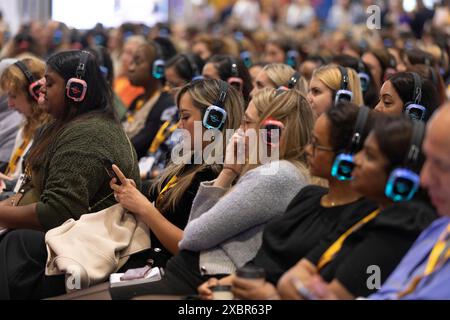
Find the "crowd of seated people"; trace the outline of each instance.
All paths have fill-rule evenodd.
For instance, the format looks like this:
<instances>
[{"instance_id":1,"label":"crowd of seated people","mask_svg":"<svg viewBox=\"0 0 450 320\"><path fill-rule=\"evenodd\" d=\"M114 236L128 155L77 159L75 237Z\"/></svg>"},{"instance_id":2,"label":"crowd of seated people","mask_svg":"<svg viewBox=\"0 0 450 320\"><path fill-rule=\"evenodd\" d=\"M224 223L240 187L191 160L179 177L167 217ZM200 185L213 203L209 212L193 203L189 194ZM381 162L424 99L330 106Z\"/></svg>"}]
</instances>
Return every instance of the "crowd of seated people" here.
<instances>
[{"instance_id":1,"label":"crowd of seated people","mask_svg":"<svg viewBox=\"0 0 450 320\"><path fill-rule=\"evenodd\" d=\"M72 299L78 294L85 298L124 299L156 295L213 299L215 288L227 287L238 300L449 299L450 255L450 141L447 134L450 126L449 84L450 76L448 34L444 28L427 27L420 36L412 32L388 31L319 29L314 24L295 27L280 26L276 31L250 30L225 23L205 31L175 32L175 26L147 28L129 23L116 29L72 30L62 23L50 22L45 27L50 36L44 41L36 35L36 22L23 26L17 35L2 47L0 71L0 300ZM163 270L160 280L110 287L111 274L140 272L157 269ZM82 242L91 222L119 209L120 215L114 223L104 223L109 233L99 235L94 253L91 244ZM67 278L71 271L62 265L72 259L83 271L83 286L68 288ZM262 270L263 281L253 281L241 275L244 268ZM144 241L137 239L141 229Z\"/></svg>"}]
</instances>

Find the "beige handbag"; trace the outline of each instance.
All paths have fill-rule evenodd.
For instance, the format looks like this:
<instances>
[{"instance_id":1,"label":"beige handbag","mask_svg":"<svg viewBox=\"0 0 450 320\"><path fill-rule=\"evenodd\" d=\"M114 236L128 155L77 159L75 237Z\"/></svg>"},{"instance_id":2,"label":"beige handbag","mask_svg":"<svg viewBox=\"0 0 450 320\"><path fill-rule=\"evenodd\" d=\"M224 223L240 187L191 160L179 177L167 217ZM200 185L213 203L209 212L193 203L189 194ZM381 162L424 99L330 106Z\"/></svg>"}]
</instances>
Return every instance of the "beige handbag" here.
<instances>
[{"instance_id":1,"label":"beige handbag","mask_svg":"<svg viewBox=\"0 0 450 320\"><path fill-rule=\"evenodd\" d=\"M75 290L85 289L107 280L110 274L118 271L129 259L130 255L147 250L151 247L149 230L147 226L125 210L119 204L99 212L85 215L77 221L71 219L61 226L48 232L45 239L47 247L48 256L46 270L47 276L66 274L66 288L68 292Z\"/></svg>"}]
</instances>

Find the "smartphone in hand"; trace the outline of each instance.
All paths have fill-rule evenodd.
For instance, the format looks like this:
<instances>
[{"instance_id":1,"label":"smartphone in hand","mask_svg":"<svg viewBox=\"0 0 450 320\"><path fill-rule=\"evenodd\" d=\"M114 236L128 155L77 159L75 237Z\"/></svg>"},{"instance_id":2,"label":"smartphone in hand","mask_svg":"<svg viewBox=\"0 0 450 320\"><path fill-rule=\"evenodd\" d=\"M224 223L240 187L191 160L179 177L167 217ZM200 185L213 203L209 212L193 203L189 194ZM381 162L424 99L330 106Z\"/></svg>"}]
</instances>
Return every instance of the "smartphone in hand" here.
<instances>
[{"instance_id":1,"label":"smartphone in hand","mask_svg":"<svg viewBox=\"0 0 450 320\"><path fill-rule=\"evenodd\" d=\"M114 171L112 167L114 164L114 162L112 160L108 159L103 159L102 162L106 172L111 179L115 178L116 179L116 183L117 185L121 185L121 181L120 180Z\"/></svg>"}]
</instances>

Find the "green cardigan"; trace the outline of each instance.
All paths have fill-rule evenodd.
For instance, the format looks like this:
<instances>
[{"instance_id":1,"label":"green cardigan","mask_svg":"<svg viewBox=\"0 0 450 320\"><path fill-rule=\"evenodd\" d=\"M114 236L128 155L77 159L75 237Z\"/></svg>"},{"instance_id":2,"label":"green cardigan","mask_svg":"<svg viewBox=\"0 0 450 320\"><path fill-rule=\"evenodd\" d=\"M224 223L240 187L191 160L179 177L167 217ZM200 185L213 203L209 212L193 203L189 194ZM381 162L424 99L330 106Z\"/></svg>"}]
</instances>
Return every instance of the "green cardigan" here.
<instances>
[{"instance_id":1,"label":"green cardigan","mask_svg":"<svg viewBox=\"0 0 450 320\"><path fill-rule=\"evenodd\" d=\"M54 142L50 145L44 166L37 172L33 172L33 183L41 198L37 204L37 216L43 228L49 230L61 225L69 219L78 219L84 214L100 211L115 204L113 193L109 185L110 180L102 164L103 158L111 159L122 171L129 178L134 179L140 188L139 169L135 152L120 125L109 119L98 116L77 121L67 127L59 136L55 137Z\"/></svg>"}]
</instances>

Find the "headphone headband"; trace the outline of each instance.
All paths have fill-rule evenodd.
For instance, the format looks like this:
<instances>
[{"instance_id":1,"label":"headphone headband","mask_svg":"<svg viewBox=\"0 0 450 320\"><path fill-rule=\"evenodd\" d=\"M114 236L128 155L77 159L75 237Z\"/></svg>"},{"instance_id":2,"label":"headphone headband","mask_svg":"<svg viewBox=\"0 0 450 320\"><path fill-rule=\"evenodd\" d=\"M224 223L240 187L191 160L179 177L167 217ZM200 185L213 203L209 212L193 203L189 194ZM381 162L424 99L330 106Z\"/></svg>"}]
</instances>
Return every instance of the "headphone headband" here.
<instances>
[{"instance_id":1,"label":"headphone headband","mask_svg":"<svg viewBox=\"0 0 450 320\"><path fill-rule=\"evenodd\" d=\"M19 60L14 65L18 67L24 75L26 78L29 84L30 85L32 85L36 81L33 75L25 64L24 62Z\"/></svg>"},{"instance_id":2,"label":"headphone headband","mask_svg":"<svg viewBox=\"0 0 450 320\"><path fill-rule=\"evenodd\" d=\"M81 51L80 59L79 64L76 71L76 77L79 79L83 79L86 71L86 67L90 53L86 51Z\"/></svg>"},{"instance_id":3,"label":"headphone headband","mask_svg":"<svg viewBox=\"0 0 450 320\"><path fill-rule=\"evenodd\" d=\"M413 121L413 128L410 145L410 148L406 156L405 161L405 165L412 167L414 166L414 165L417 161L419 157L421 148L423 142L425 131L425 125L423 121Z\"/></svg>"},{"instance_id":4,"label":"headphone headband","mask_svg":"<svg viewBox=\"0 0 450 320\"><path fill-rule=\"evenodd\" d=\"M220 83L219 87L220 86L219 90L220 90L219 96L217 100L215 105L219 107L224 108L226 99L227 99L228 93L229 85L227 82L220 80L219 79Z\"/></svg>"},{"instance_id":5,"label":"headphone headband","mask_svg":"<svg viewBox=\"0 0 450 320\"><path fill-rule=\"evenodd\" d=\"M231 67L231 77L239 78L239 73L238 64L235 58L230 56L229 59Z\"/></svg>"},{"instance_id":6,"label":"headphone headband","mask_svg":"<svg viewBox=\"0 0 450 320\"><path fill-rule=\"evenodd\" d=\"M422 82L421 78L417 73L413 72L410 73L412 74L414 81L414 88L413 99L410 101L415 101L413 102L419 105L422 99Z\"/></svg>"},{"instance_id":7,"label":"headphone headband","mask_svg":"<svg viewBox=\"0 0 450 320\"><path fill-rule=\"evenodd\" d=\"M358 148L360 146L362 137L364 133L367 122L367 120L369 116L370 110L369 108L365 106L361 106L358 112L358 116L356 122L353 136L350 147L350 152L355 152Z\"/></svg>"},{"instance_id":8,"label":"headphone headband","mask_svg":"<svg viewBox=\"0 0 450 320\"><path fill-rule=\"evenodd\" d=\"M291 78L288 83L288 88L291 89L295 88L295 87L300 79L301 78L301 74L300 73L296 71Z\"/></svg>"},{"instance_id":9,"label":"headphone headband","mask_svg":"<svg viewBox=\"0 0 450 320\"><path fill-rule=\"evenodd\" d=\"M349 81L349 77L347 69L343 67L340 65L338 65L339 71L340 69L341 77L341 90L348 90L350 79Z\"/></svg>"}]
</instances>

